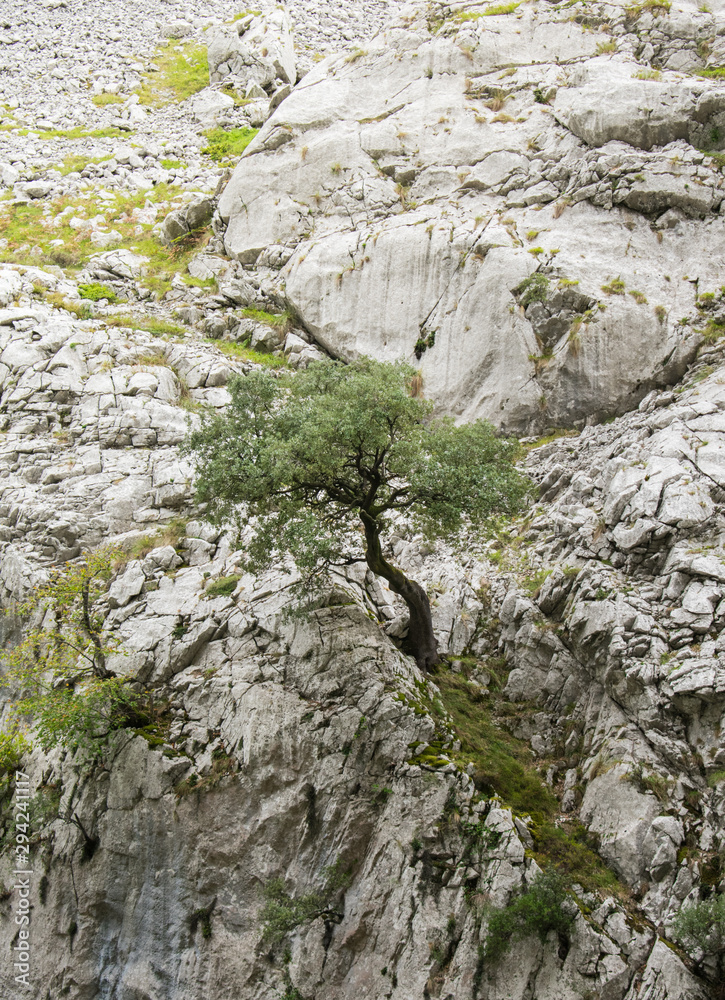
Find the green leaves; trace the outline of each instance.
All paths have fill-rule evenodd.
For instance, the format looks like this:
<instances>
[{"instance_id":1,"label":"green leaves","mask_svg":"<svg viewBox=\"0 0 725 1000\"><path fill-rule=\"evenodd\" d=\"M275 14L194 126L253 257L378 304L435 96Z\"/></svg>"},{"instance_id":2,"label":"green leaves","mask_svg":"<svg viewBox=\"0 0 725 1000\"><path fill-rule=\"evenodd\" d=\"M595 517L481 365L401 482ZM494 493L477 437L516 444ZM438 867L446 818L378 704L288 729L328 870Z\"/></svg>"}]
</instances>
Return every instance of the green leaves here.
<instances>
[{"instance_id":1,"label":"green leaves","mask_svg":"<svg viewBox=\"0 0 725 1000\"><path fill-rule=\"evenodd\" d=\"M320 362L291 377L258 371L229 383L232 402L223 416L208 416L185 446L196 462L198 498L207 503L212 519L253 527L253 538L247 549L249 570L260 571L281 552L291 553L299 568L312 572L361 550L359 527L363 512L382 527L386 513L400 511L429 535L454 536L467 522L479 523L494 514L515 512L526 496L530 483L513 467L518 444L497 437L493 428L484 422L456 428L452 421L432 419L432 403L410 394L415 372L411 366L362 358L353 363Z\"/></svg>"},{"instance_id":2,"label":"green leaves","mask_svg":"<svg viewBox=\"0 0 725 1000\"><path fill-rule=\"evenodd\" d=\"M119 641L104 632L104 616L99 600L105 593L114 565L120 554L117 550L107 547L87 554L84 560L56 571L48 582L35 590L28 599L9 611L27 622L22 641L5 651L4 658L8 668L4 681L20 688L21 696L14 707L17 715L32 718L37 742L45 751L61 744L73 750L83 748L95 757L101 753L110 734L125 724L138 700L125 678L116 678L106 667L107 656L118 651ZM9 754L13 748L11 734L0 735L0 750L5 740Z\"/></svg>"},{"instance_id":3,"label":"green leaves","mask_svg":"<svg viewBox=\"0 0 725 1000\"><path fill-rule=\"evenodd\" d=\"M544 941L550 929L564 935L573 922L573 913L564 907L567 896L567 885L559 874L553 870L538 874L529 888L503 908L494 911L489 918L485 945L484 960L494 964L507 952L513 940L536 934Z\"/></svg>"}]
</instances>

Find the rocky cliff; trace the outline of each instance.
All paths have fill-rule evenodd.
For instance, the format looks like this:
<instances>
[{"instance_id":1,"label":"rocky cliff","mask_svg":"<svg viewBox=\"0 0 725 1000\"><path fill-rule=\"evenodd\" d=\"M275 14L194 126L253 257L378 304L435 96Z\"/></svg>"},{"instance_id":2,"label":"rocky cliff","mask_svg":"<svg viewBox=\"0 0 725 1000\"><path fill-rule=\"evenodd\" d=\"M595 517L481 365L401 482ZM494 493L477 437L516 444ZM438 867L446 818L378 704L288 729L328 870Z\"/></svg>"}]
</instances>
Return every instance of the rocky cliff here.
<instances>
[{"instance_id":1,"label":"rocky cliff","mask_svg":"<svg viewBox=\"0 0 725 1000\"><path fill-rule=\"evenodd\" d=\"M0 582L5 608L85 550L110 542L126 551L102 603L106 629L120 644L111 666L153 692L160 709L154 726L117 733L102 767L61 749L24 758L32 789L31 987L16 985L10 957L16 941L11 799L3 799L1 995L108 1000L475 998L490 1000L706 1000L720 995L722 937L701 948L682 934L677 915L724 898L725 523L722 254L723 19L720 13L681 4L536 4L355 4L332 32L323 3L232 19L233 8L172 5L160 28L171 38L148 75L150 11L113 11L88 27L87 49L63 50L62 35L89 13L53 2L35 48L48 63L36 79L20 6L3 28L5 49L32 82L24 106L5 76L3 258L0 268ZM396 526L389 555L429 589L437 638L451 665L424 677L401 649L405 606L369 574L353 569L335 579L323 607L291 619L288 566L257 579L242 571L243 541L206 523L179 447L200 406L225 407L229 378L262 363L304 365L325 353L413 359L437 408L463 419L484 416L525 437L525 467L540 489L536 507L455 553ZM170 88L169 51L193 64L192 46L205 46L211 73L188 98L144 103L159 74ZM560 924L534 918L508 943L502 917L541 895L541 873L561 873ZM219 132L250 142L230 177L212 154ZM109 48L108 72L82 91L94 45ZM371 39L363 34L382 13L394 18ZM4 689L3 719L16 692Z\"/></svg>"}]
</instances>

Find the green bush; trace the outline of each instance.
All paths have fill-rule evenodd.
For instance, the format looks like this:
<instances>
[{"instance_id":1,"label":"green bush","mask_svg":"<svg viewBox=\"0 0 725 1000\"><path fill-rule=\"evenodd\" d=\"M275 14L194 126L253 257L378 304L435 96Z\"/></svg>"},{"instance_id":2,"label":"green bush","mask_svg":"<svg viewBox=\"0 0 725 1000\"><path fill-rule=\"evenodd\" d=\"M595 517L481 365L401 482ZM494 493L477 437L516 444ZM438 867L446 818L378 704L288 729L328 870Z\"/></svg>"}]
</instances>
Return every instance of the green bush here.
<instances>
[{"instance_id":1,"label":"green bush","mask_svg":"<svg viewBox=\"0 0 725 1000\"><path fill-rule=\"evenodd\" d=\"M519 284L514 290L515 294L519 296L519 303L524 309L530 304L537 301L542 302L546 301L548 295L549 281L547 277L539 272L536 272Z\"/></svg>"},{"instance_id":2,"label":"green bush","mask_svg":"<svg viewBox=\"0 0 725 1000\"><path fill-rule=\"evenodd\" d=\"M82 284L78 286L80 297L94 302L102 299L106 299L110 302L114 302L118 299L115 291L107 286L99 283L92 283L90 284Z\"/></svg>"},{"instance_id":3,"label":"green bush","mask_svg":"<svg viewBox=\"0 0 725 1000\"><path fill-rule=\"evenodd\" d=\"M573 915L564 910L563 905L567 898L566 883L556 871L548 871L537 876L530 888L514 899L504 908L494 911L489 919L484 954L484 962L495 963L501 959L514 939L524 938L537 934L543 941L551 930L564 935L574 920Z\"/></svg>"},{"instance_id":4,"label":"green bush","mask_svg":"<svg viewBox=\"0 0 725 1000\"><path fill-rule=\"evenodd\" d=\"M0 775L13 774L19 767L23 756L33 748L22 732L15 729L9 732L0 733Z\"/></svg>"},{"instance_id":5,"label":"green bush","mask_svg":"<svg viewBox=\"0 0 725 1000\"><path fill-rule=\"evenodd\" d=\"M351 880L351 873L343 868L339 859L336 863L324 869L325 885L321 891L309 893L295 899L286 890L283 878L272 879L265 885L263 890L266 901L261 915L264 926L264 941L272 946L280 943L288 933L301 924L320 916L339 920L343 915L331 907L335 897L348 886Z\"/></svg>"},{"instance_id":6,"label":"green bush","mask_svg":"<svg viewBox=\"0 0 725 1000\"><path fill-rule=\"evenodd\" d=\"M703 901L682 908L675 918L673 925L673 936L689 951L699 950L707 954L721 954L725 944L725 895L720 894Z\"/></svg>"}]
</instances>

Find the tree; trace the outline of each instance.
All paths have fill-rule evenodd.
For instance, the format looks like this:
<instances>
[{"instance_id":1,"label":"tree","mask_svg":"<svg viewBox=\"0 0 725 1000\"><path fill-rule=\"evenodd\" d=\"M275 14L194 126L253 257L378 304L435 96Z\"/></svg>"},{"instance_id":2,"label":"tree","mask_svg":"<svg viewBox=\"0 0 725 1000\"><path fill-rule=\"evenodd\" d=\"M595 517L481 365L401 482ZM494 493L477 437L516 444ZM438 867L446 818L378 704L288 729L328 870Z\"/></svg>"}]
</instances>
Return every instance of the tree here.
<instances>
[{"instance_id":1,"label":"tree","mask_svg":"<svg viewBox=\"0 0 725 1000\"><path fill-rule=\"evenodd\" d=\"M108 656L118 650L118 642L104 632L103 598L119 551L106 547L87 554L84 559L55 571L48 582L35 589L26 600L8 610L26 622L21 641L3 653L8 669L4 682L17 684L22 694L14 709L20 716L33 716L37 741L45 751L60 744L75 750L81 747L95 756L99 755L110 734L132 718L138 698L124 677L116 677L107 664Z\"/></svg>"},{"instance_id":2,"label":"tree","mask_svg":"<svg viewBox=\"0 0 725 1000\"><path fill-rule=\"evenodd\" d=\"M410 393L415 374L411 366L363 358L349 365L333 361L318 362L292 377L259 370L229 382L231 401L224 415L205 415L200 428L191 433L185 448L196 464L198 499L208 504L208 516L218 524L234 520L240 528L252 525L255 533L247 549L247 568L256 573L272 564L278 553L290 553L307 582L331 566L359 561L361 530L366 564L404 600L410 612L409 643L420 669L427 670L439 661L428 598L423 588L390 562L383 553L382 534L392 515L400 514L430 537L456 538L466 525L479 524L492 515L517 511L529 491L529 481L513 466L518 444L498 437L492 426L482 421L457 428L450 419L432 419L432 404Z\"/></svg>"}]
</instances>

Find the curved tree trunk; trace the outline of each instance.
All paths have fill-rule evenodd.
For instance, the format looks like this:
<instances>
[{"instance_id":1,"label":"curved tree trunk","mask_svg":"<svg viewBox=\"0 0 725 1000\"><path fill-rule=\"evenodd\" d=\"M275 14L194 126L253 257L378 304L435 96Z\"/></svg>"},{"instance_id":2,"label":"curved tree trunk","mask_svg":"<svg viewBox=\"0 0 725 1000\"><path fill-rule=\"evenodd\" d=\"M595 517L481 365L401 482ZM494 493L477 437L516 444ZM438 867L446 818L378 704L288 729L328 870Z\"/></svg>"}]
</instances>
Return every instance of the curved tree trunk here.
<instances>
[{"instance_id":1,"label":"curved tree trunk","mask_svg":"<svg viewBox=\"0 0 725 1000\"><path fill-rule=\"evenodd\" d=\"M359 511L365 529L366 547L365 553L367 565L374 573L383 577L388 583L389 587L405 601L410 613L409 642L418 666L424 672L429 670L441 661L433 631L429 598L424 589L416 582L409 579L396 567L387 562L382 554L378 522L365 511Z\"/></svg>"}]
</instances>

